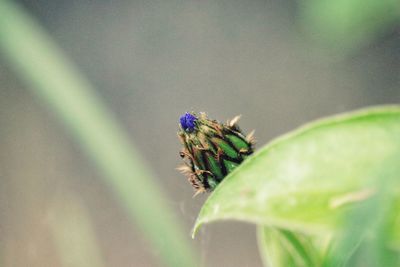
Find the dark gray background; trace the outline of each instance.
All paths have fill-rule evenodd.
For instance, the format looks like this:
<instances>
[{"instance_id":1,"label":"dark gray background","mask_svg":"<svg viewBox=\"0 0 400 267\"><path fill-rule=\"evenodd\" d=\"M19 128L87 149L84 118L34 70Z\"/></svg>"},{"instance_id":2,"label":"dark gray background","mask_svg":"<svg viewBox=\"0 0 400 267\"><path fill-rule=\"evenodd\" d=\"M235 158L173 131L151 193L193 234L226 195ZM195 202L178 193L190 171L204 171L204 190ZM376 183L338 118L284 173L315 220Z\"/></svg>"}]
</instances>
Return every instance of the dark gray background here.
<instances>
[{"instance_id":1,"label":"dark gray background","mask_svg":"<svg viewBox=\"0 0 400 267\"><path fill-rule=\"evenodd\" d=\"M33 14L82 72L92 82L158 176L159 182L169 196L167 201L183 222L188 236L197 214L206 196L202 196L192 199L193 191L185 178L174 169L180 161L178 154L180 146L176 136L179 116L186 111L206 111L210 117L223 121L238 114L243 115L240 125L247 132L255 128L258 146L281 134L315 118L370 105L400 102L400 39L398 29L390 30L383 36L345 56L317 48L302 32L297 22L297 4L292 1L213 1L209 0L171 1L41 1L20 1ZM89 210L94 223L99 244L107 266L155 266L157 255L134 227L108 187L103 183L94 167L46 106L31 95L26 88L10 70L4 60L0 59L0 249L0 259L7 266L59 266L60 262L46 223L49 208L53 203L70 195L78 196ZM254 226L236 222L223 222L205 226L193 242L200 254L203 266L227 266L232 267L261 266L257 248Z\"/></svg>"}]
</instances>

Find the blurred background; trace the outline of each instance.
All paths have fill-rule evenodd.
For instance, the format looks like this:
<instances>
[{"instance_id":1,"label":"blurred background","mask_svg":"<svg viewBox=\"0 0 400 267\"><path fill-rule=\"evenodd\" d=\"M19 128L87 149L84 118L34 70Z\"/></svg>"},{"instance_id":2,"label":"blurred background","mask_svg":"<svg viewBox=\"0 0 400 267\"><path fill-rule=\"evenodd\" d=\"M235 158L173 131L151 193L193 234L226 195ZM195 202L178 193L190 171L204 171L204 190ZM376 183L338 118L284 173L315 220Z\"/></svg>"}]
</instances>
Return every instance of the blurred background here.
<instances>
[{"instance_id":1,"label":"blurred background","mask_svg":"<svg viewBox=\"0 0 400 267\"><path fill-rule=\"evenodd\" d=\"M39 22L85 77L90 81L154 173L166 196L163 200L171 208L182 223L182 231L199 255L200 266L261 267L254 226L238 222L225 222L205 225L194 240L190 239L191 230L199 210L207 195L192 198L193 190L184 176L174 169L181 162L178 153L181 147L176 135L179 116L187 111L205 111L212 118L224 121L238 114L243 114L240 124L246 133L255 128L258 148L275 137L316 118L367 106L400 102L400 3L396 0L285 0L211 1L205 0L173 1L68 1L16 1ZM66 251L77 251L67 240L77 237L97 245L90 250L93 261L88 266L160 266L157 252L128 216L108 184L101 179L101 174L83 153L80 146L46 104L34 95L12 70L8 61L0 57L0 266L74 266L71 255L62 255Z\"/></svg>"}]
</instances>

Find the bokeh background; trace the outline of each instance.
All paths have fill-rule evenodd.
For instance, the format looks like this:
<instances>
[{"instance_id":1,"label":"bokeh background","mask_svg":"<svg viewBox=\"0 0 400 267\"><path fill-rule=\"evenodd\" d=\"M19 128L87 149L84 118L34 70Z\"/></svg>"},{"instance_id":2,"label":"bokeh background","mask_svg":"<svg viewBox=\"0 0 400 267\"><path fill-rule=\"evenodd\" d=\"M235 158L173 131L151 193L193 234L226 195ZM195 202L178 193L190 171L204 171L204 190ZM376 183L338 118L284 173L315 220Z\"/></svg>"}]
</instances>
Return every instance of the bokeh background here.
<instances>
[{"instance_id":1,"label":"bokeh background","mask_svg":"<svg viewBox=\"0 0 400 267\"><path fill-rule=\"evenodd\" d=\"M275 137L313 119L370 105L400 102L400 3L390 0L350 0L346 1L282 0L215 1L201 0L177 1L69 1L27 0L17 2L40 23L84 76L88 78L151 168L167 196L164 200L182 222L182 231L197 250L201 266L262 267L258 252L254 226L238 222L223 222L206 225L194 240L190 240L190 233L198 212L207 195L192 198L194 192L185 178L174 169L181 162L178 153L180 145L176 135L179 116L186 111L206 111L210 117L223 121L238 114L243 115L240 125L247 132L255 128L258 148ZM9 66L9 62L0 57L0 260L1 266L70 266L63 255L71 243L59 241L86 234L95 244L91 266L159 266L158 254L128 216L107 184L100 178L101 174L83 153L79 145L45 103L36 98Z\"/></svg>"}]
</instances>

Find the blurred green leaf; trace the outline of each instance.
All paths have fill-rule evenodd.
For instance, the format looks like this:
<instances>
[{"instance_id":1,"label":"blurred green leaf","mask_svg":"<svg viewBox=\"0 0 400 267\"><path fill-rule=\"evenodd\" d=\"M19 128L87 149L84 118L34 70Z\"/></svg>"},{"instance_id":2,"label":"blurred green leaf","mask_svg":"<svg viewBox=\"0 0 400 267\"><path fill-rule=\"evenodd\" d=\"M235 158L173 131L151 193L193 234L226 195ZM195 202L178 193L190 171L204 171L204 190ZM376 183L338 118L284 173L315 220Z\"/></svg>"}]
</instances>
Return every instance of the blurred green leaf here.
<instances>
[{"instance_id":1,"label":"blurred green leaf","mask_svg":"<svg viewBox=\"0 0 400 267\"><path fill-rule=\"evenodd\" d=\"M82 203L75 197L70 197L67 199L57 199L53 202L49 211L48 221L55 245L62 262L62 266L67 267L86 267L90 266L103 267L105 266L97 240L95 232L88 212Z\"/></svg>"},{"instance_id":2,"label":"blurred green leaf","mask_svg":"<svg viewBox=\"0 0 400 267\"><path fill-rule=\"evenodd\" d=\"M385 168L392 167L399 173L400 165L386 166L390 159L396 159L389 162L400 162L397 153L400 149L400 106L387 106L385 107L373 108L337 116L315 122L277 139L264 147L243 163L220 184L203 205L194 228L194 233L203 224L218 220L230 219L251 222L256 224L310 234L328 234L335 230L339 219L350 204L366 199L374 194L373 182L380 178L377 174Z\"/></svg>"},{"instance_id":3,"label":"blurred green leaf","mask_svg":"<svg viewBox=\"0 0 400 267\"><path fill-rule=\"evenodd\" d=\"M366 44L376 38L381 36L391 27L400 22L400 5L398 0L308 0L304 1L300 1L301 22L303 26L313 39L330 47L348 50L352 50L358 47Z\"/></svg>"},{"instance_id":4,"label":"blurred green leaf","mask_svg":"<svg viewBox=\"0 0 400 267\"><path fill-rule=\"evenodd\" d=\"M343 222L341 229L337 234L331 245L331 249L320 266L327 267L351 267L358 266L363 267L388 266L400 266L400 248L399 244L400 240L396 238L398 231L399 201L400 199L398 189L400 174L397 167L400 157L400 150L397 157L389 160L392 162L385 163L386 168L384 168L377 175L382 178L375 182L377 191L375 195L367 200L360 203L353 209L349 210L347 215Z\"/></svg>"},{"instance_id":5,"label":"blurred green leaf","mask_svg":"<svg viewBox=\"0 0 400 267\"><path fill-rule=\"evenodd\" d=\"M78 142L83 150L93 161L104 179L114 191L132 219L140 228L153 246L152 251L159 256L163 266L196 266L195 254L188 240L184 235L184 229L167 204L167 200L149 168L145 164L130 141L130 137L121 129L113 115L103 103L92 86L74 66L46 33L19 5L12 2L3 0L0 4L0 51L3 57L8 60L9 65L33 93L46 103Z\"/></svg>"},{"instance_id":6,"label":"blurred green leaf","mask_svg":"<svg viewBox=\"0 0 400 267\"><path fill-rule=\"evenodd\" d=\"M287 267L306 267L321 266L323 257L330 240L329 238L322 239L318 237L313 237L297 233L283 229L273 228L260 226L258 229L258 236L260 253L265 265L272 267L278 266Z\"/></svg>"}]
</instances>

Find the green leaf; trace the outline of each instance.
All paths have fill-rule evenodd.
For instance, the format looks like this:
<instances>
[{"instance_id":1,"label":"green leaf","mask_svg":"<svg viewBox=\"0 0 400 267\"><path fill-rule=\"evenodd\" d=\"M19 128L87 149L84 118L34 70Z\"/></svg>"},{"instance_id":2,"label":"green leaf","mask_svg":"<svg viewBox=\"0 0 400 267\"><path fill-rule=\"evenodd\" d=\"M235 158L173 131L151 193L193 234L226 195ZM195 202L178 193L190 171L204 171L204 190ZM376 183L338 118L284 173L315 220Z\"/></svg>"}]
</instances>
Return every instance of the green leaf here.
<instances>
[{"instance_id":1,"label":"green leaf","mask_svg":"<svg viewBox=\"0 0 400 267\"><path fill-rule=\"evenodd\" d=\"M299 11L299 16L300 22L312 39L330 48L335 48L343 52L351 52L362 46L366 45L375 39L384 35L399 23L400 19L400 6L398 0L338 0L334 1L326 0L308 0L302 2Z\"/></svg>"},{"instance_id":2,"label":"green leaf","mask_svg":"<svg viewBox=\"0 0 400 267\"><path fill-rule=\"evenodd\" d=\"M202 224L218 220L232 219L309 234L328 234L337 228L338 220L349 205L368 198L374 194L374 182L378 180L383 168L394 167L399 174L400 166L393 166L394 162L399 162L398 153L400 149L400 106L382 106L340 115L315 122L303 127L272 142L247 159L218 186L202 207L193 231L193 235Z\"/></svg>"},{"instance_id":3,"label":"green leaf","mask_svg":"<svg viewBox=\"0 0 400 267\"><path fill-rule=\"evenodd\" d=\"M324 239L319 238L315 236L310 236L293 232L287 230L260 226L258 229L258 237L261 256L266 266L276 267L274 266L291 267L306 267L321 266L322 260L328 246L330 239L329 237Z\"/></svg>"},{"instance_id":4,"label":"green leaf","mask_svg":"<svg viewBox=\"0 0 400 267\"><path fill-rule=\"evenodd\" d=\"M361 203L355 208L348 212L346 219L341 227L341 231L337 233L323 262L318 266L329 267L344 267L361 266L365 267L382 266L400 266L400 252L398 235L399 197L398 190L392 188L398 188L399 171L397 167L392 167L398 165L398 158L392 162L392 166L382 170L379 177L385 177L385 179L380 179L376 184L376 195Z\"/></svg>"}]
</instances>

